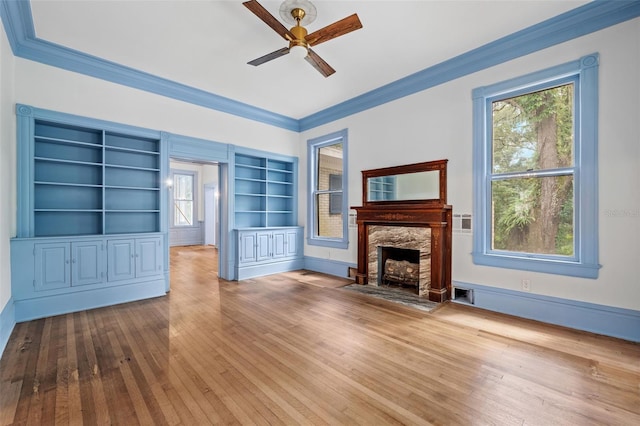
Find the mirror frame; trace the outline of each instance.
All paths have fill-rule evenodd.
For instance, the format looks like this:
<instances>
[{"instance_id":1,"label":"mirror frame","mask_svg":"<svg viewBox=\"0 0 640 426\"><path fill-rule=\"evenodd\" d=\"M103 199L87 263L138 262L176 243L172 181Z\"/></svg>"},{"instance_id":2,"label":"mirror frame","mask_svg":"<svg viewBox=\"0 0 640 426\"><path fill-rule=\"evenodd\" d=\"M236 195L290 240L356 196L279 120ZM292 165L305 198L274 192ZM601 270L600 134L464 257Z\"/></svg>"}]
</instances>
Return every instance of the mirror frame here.
<instances>
[{"instance_id":1,"label":"mirror frame","mask_svg":"<svg viewBox=\"0 0 640 426\"><path fill-rule=\"evenodd\" d=\"M381 205L404 205L409 204L432 205L445 205L447 202L447 159L405 165L366 170L362 170L362 185L363 189L362 196L362 206ZM389 176L422 172L428 171L439 171L439 198L431 199L403 200L392 200L368 201L368 186L369 178Z\"/></svg>"}]
</instances>

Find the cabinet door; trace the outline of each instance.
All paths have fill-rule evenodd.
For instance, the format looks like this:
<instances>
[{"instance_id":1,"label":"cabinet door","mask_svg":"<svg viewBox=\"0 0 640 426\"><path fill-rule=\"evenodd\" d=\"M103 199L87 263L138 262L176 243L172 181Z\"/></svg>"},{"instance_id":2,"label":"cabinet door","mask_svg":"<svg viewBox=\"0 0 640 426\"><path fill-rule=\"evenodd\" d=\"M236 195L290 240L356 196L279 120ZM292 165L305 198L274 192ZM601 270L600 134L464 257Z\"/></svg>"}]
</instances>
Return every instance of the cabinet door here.
<instances>
[{"instance_id":1,"label":"cabinet door","mask_svg":"<svg viewBox=\"0 0 640 426\"><path fill-rule=\"evenodd\" d=\"M287 247L286 249L287 241L287 233L283 230L278 230L273 232L273 257L274 259L286 257L287 255Z\"/></svg>"},{"instance_id":2,"label":"cabinet door","mask_svg":"<svg viewBox=\"0 0 640 426\"><path fill-rule=\"evenodd\" d=\"M256 234L257 242L257 262L268 260L272 257L272 239L273 233L269 231L270 232L259 232Z\"/></svg>"},{"instance_id":3,"label":"cabinet door","mask_svg":"<svg viewBox=\"0 0 640 426\"><path fill-rule=\"evenodd\" d=\"M286 230L286 244L285 248L287 257L296 257L300 255L301 246L300 242L300 238L302 230L300 229L293 230Z\"/></svg>"},{"instance_id":4,"label":"cabinet door","mask_svg":"<svg viewBox=\"0 0 640 426\"><path fill-rule=\"evenodd\" d=\"M36 291L56 289L70 287L71 282L70 271L70 244L68 243L51 243L35 244L35 278L34 283Z\"/></svg>"},{"instance_id":5,"label":"cabinet door","mask_svg":"<svg viewBox=\"0 0 640 426\"><path fill-rule=\"evenodd\" d=\"M257 262L257 246L256 233L251 232L251 233L240 232L238 240L239 248L239 263L243 264Z\"/></svg>"},{"instance_id":6,"label":"cabinet door","mask_svg":"<svg viewBox=\"0 0 640 426\"><path fill-rule=\"evenodd\" d=\"M71 242L71 262L72 286L76 286L99 283L103 281L104 277L104 272L103 241L84 241L80 242Z\"/></svg>"},{"instance_id":7,"label":"cabinet door","mask_svg":"<svg viewBox=\"0 0 640 426\"><path fill-rule=\"evenodd\" d=\"M162 272L162 246L160 238L146 238L144 239L136 239L135 245L136 275L138 277L157 275Z\"/></svg>"},{"instance_id":8,"label":"cabinet door","mask_svg":"<svg viewBox=\"0 0 640 426\"><path fill-rule=\"evenodd\" d=\"M135 247L133 239L128 239L124 240L109 240L107 244L107 273L108 281L113 281L131 279L135 277Z\"/></svg>"}]
</instances>

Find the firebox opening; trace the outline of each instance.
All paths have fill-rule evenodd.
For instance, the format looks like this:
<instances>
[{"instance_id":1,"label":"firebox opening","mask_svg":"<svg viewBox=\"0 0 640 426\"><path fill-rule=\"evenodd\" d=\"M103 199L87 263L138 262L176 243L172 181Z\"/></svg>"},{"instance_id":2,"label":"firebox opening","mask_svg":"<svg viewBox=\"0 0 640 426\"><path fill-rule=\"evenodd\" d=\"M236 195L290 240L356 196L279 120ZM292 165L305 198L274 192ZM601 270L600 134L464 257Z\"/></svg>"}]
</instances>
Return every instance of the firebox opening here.
<instances>
[{"instance_id":1,"label":"firebox opening","mask_svg":"<svg viewBox=\"0 0 640 426\"><path fill-rule=\"evenodd\" d=\"M382 285L391 286L403 289L408 288L412 292L419 294L419 280L420 250L383 246L378 246L378 285Z\"/></svg>"}]
</instances>

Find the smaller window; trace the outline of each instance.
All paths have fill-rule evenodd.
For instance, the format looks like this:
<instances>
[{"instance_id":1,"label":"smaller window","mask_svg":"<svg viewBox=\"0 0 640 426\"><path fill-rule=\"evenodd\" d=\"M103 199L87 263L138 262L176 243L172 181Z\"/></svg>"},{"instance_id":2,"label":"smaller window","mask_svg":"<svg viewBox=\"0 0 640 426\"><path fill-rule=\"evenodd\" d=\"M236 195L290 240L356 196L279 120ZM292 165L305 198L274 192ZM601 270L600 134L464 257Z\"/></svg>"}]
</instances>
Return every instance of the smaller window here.
<instances>
[{"instance_id":1,"label":"smaller window","mask_svg":"<svg viewBox=\"0 0 640 426\"><path fill-rule=\"evenodd\" d=\"M347 193L346 189L347 163L347 131L343 130L332 134L317 138L308 141L308 168L309 172L308 181L309 188L308 211L308 244L317 245L340 248L348 247Z\"/></svg>"},{"instance_id":2,"label":"smaller window","mask_svg":"<svg viewBox=\"0 0 640 426\"><path fill-rule=\"evenodd\" d=\"M173 207L172 211L173 217L172 224L176 227L194 226L195 199L194 195L195 181L195 174L191 172L176 171L172 173L173 191Z\"/></svg>"}]
</instances>

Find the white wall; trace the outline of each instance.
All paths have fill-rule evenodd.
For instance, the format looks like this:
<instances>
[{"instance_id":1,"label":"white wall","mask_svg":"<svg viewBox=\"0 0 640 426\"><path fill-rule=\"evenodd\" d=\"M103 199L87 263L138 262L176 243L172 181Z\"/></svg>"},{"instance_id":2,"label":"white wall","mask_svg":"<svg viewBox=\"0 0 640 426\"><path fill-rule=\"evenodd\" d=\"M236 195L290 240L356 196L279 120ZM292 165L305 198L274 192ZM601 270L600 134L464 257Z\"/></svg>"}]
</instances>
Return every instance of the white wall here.
<instances>
[{"instance_id":1,"label":"white wall","mask_svg":"<svg viewBox=\"0 0 640 426\"><path fill-rule=\"evenodd\" d=\"M640 19L635 19L606 29L535 53L305 132L299 150L301 175L306 182L306 140L345 128L349 129L349 206L361 205L361 170L448 158L448 200L456 213L472 213L472 89L564 63L595 52L600 52L599 188L600 210L600 262L603 266L597 279L583 279L474 265L471 258L472 240L470 235L455 235L453 243L453 280L519 291L521 279L530 279L532 293L631 309L640 310L640 194L638 187L640 180L640 81L637 76L640 64ZM356 263L357 233L355 228L350 228L350 246L346 251L305 245L305 255ZM306 219L306 184L302 182L299 208L301 221ZM628 216L612 215L610 211L627 212Z\"/></svg>"},{"instance_id":2,"label":"white wall","mask_svg":"<svg viewBox=\"0 0 640 426\"><path fill-rule=\"evenodd\" d=\"M123 86L16 57L16 102L47 109L126 124L224 143L232 144L289 155L297 150L299 137L297 133L157 95Z\"/></svg>"},{"instance_id":3,"label":"white wall","mask_svg":"<svg viewBox=\"0 0 640 426\"><path fill-rule=\"evenodd\" d=\"M11 296L10 258L9 239L15 235L16 228L15 215L16 206L15 199L16 178L15 174L16 152L15 143L16 123L14 111L14 58L3 27L0 20L0 153L0 313L4 309Z\"/></svg>"}]
</instances>

